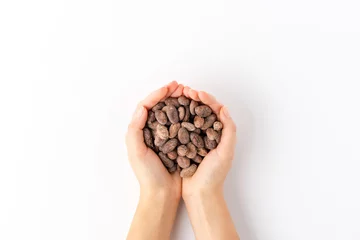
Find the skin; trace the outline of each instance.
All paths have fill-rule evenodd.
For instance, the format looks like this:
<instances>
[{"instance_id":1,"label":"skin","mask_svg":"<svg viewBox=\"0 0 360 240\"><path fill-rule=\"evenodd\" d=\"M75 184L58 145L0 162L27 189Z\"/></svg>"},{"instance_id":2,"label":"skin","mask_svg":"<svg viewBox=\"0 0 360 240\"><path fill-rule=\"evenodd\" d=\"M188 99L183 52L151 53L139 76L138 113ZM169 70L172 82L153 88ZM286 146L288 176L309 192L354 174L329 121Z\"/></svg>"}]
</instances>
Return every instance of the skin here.
<instances>
[{"instance_id":1,"label":"skin","mask_svg":"<svg viewBox=\"0 0 360 240\"><path fill-rule=\"evenodd\" d=\"M223 239L239 239L224 199L223 190L223 185L233 159L236 140L236 127L227 109L212 96L205 92L197 91L174 81L155 91L139 103L128 129L126 140L129 160L140 185L140 199L128 235L127 240L137 239L135 240L169 239L181 196L185 203L196 238L200 240ZM190 178L181 179L178 172L169 174L157 155L144 144L142 128L146 125L147 111L158 102L170 96L177 97L182 95L209 105L223 124L223 128L221 141L217 148L211 151L203 160L194 176Z\"/></svg>"}]
</instances>

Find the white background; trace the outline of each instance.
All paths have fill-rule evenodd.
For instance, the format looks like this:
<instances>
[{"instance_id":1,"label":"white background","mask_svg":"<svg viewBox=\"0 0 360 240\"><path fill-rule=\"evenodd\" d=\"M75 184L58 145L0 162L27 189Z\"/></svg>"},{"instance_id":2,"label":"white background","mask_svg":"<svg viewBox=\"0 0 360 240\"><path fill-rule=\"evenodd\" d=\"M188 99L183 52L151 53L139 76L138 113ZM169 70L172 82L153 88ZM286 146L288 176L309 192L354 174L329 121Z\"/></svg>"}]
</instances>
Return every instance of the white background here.
<instances>
[{"instance_id":1,"label":"white background","mask_svg":"<svg viewBox=\"0 0 360 240\"><path fill-rule=\"evenodd\" d=\"M226 182L226 199L242 240L360 240L360 175L360 97L359 92L360 70L360 4L358 0L323 0L177 1L43 0L27 1L5 0L0 3L0 240L20 239L58 240L69 239L125 239L138 199L138 186L127 160L124 137L127 126L136 103L153 90L174 79L189 86L212 93L229 108L238 126L238 142L236 160ZM173 239L195 239L184 207L181 203L173 234Z\"/></svg>"}]
</instances>

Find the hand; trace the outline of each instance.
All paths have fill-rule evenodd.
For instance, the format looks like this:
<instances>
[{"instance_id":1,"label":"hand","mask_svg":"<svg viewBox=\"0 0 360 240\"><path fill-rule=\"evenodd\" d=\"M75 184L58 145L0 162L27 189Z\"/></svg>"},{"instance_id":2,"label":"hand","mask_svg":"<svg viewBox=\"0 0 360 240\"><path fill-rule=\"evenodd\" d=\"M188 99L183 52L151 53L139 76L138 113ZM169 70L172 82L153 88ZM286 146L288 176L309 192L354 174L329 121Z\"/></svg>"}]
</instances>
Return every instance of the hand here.
<instances>
[{"instance_id":1,"label":"hand","mask_svg":"<svg viewBox=\"0 0 360 240\"><path fill-rule=\"evenodd\" d=\"M192 177L183 179L182 195L188 212L191 223L195 233L196 239L205 239L209 240L216 239L221 239L238 240L239 236L237 233L225 200L223 196L223 184L231 165L233 159L236 140L236 127L227 110L222 104L218 103L214 97L204 92L198 92L187 87L184 87L184 95L194 100L203 102L205 104L209 105L222 123L223 127L221 139L218 146L207 154Z\"/></svg>"},{"instance_id":2,"label":"hand","mask_svg":"<svg viewBox=\"0 0 360 240\"><path fill-rule=\"evenodd\" d=\"M202 91L199 92L189 88L190 87L185 87L183 93L187 97L197 101L201 101L205 104L209 105L222 123L223 127L221 140L217 148L208 153L199 166L195 174L190 178L183 178L183 197L185 198L189 196L203 192L204 193L213 193L215 192L221 194L224 181L228 172L231 167L233 158L236 141L236 126L229 114L228 110L221 104L214 97L207 93Z\"/></svg>"},{"instance_id":3,"label":"hand","mask_svg":"<svg viewBox=\"0 0 360 240\"><path fill-rule=\"evenodd\" d=\"M170 96L177 97L181 95L183 91L183 85L178 85L176 81L169 84L155 91L138 104L137 108L128 129L126 140L129 161L138 180L140 185L140 197L137 209L130 228L127 239L130 240L140 240L144 239L149 240L166 239L170 239L171 230L174 222L178 206L181 196L181 179L178 172L171 174L169 173L157 155L144 144L143 129L147 120L147 111L160 101Z\"/></svg>"},{"instance_id":4,"label":"hand","mask_svg":"<svg viewBox=\"0 0 360 240\"><path fill-rule=\"evenodd\" d=\"M170 174L168 172L159 158L153 151L144 144L143 129L147 120L148 112L152 107L160 101L170 96L177 97L181 95L183 91L183 85L179 85L174 81L169 84L153 92L142 101L138 105L127 132L126 141L128 153L128 157L133 170L139 182L141 191L141 195L164 194L171 196L176 199L180 199L181 195L181 179L178 173Z\"/></svg>"}]
</instances>

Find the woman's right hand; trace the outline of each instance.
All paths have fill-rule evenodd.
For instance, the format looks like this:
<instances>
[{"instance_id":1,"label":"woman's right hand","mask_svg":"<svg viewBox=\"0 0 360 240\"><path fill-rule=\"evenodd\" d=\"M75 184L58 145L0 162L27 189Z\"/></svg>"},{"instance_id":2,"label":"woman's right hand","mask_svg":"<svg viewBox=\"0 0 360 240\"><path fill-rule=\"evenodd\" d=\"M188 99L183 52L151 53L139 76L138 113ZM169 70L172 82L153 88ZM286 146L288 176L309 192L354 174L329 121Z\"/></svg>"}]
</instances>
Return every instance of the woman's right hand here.
<instances>
[{"instance_id":1,"label":"woman's right hand","mask_svg":"<svg viewBox=\"0 0 360 240\"><path fill-rule=\"evenodd\" d=\"M183 185L182 194L185 201L187 197L201 193L222 193L222 187L228 172L231 167L235 149L236 139L236 127L226 107L219 103L214 97L207 93L202 91L198 92L185 86L183 94L189 98L194 100L203 102L205 104L209 105L222 123L223 125L221 140L217 148L208 153L199 166L195 174L190 178L183 178Z\"/></svg>"}]
</instances>

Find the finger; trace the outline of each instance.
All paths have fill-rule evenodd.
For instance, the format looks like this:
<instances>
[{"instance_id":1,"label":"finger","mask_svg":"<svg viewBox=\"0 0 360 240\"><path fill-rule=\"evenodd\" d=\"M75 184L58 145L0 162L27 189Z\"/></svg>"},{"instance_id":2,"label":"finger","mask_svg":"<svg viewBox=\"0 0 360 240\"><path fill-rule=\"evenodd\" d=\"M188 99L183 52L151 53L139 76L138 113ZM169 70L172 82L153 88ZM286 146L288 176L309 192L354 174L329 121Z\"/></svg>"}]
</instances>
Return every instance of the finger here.
<instances>
[{"instance_id":1,"label":"finger","mask_svg":"<svg viewBox=\"0 0 360 240\"><path fill-rule=\"evenodd\" d=\"M184 95L189 98L189 92L190 88L187 86L185 86L183 92Z\"/></svg>"},{"instance_id":2,"label":"finger","mask_svg":"<svg viewBox=\"0 0 360 240\"><path fill-rule=\"evenodd\" d=\"M184 86L181 84L179 84L177 88L171 95L171 97L178 97L182 95L183 93Z\"/></svg>"},{"instance_id":3,"label":"finger","mask_svg":"<svg viewBox=\"0 0 360 240\"><path fill-rule=\"evenodd\" d=\"M179 84L175 81L173 81L166 86L168 89L168 91L165 97L160 100L163 101L170 96L172 96L170 95L174 93L173 92L177 89L178 85Z\"/></svg>"},{"instance_id":4,"label":"finger","mask_svg":"<svg viewBox=\"0 0 360 240\"><path fill-rule=\"evenodd\" d=\"M140 105L141 106L142 106L149 110L150 109L155 105L163 98L167 95L168 91L169 90L167 86L165 86L161 88L157 90L156 90L149 95L142 101L139 104L138 109Z\"/></svg>"},{"instance_id":5,"label":"finger","mask_svg":"<svg viewBox=\"0 0 360 240\"><path fill-rule=\"evenodd\" d=\"M189 92L189 97L194 100L196 101L200 101L198 94L198 92L196 90L192 89L190 89Z\"/></svg>"},{"instance_id":6,"label":"finger","mask_svg":"<svg viewBox=\"0 0 360 240\"><path fill-rule=\"evenodd\" d=\"M218 117L220 113L220 109L221 109L223 105L218 102L215 97L203 91L199 91L198 94L200 101L209 106Z\"/></svg>"},{"instance_id":7,"label":"finger","mask_svg":"<svg viewBox=\"0 0 360 240\"><path fill-rule=\"evenodd\" d=\"M131 152L136 151L140 153L145 153L147 148L145 144L144 145L143 132L142 128L143 129L145 125L147 117L147 111L143 106L139 106L136 110L129 125L128 130L126 137L126 141L127 145Z\"/></svg>"},{"instance_id":8,"label":"finger","mask_svg":"<svg viewBox=\"0 0 360 240\"><path fill-rule=\"evenodd\" d=\"M234 156L235 147L236 143L236 126L229 113L226 107L222 107L220 111L220 121L222 122L223 126L222 134L220 142L216 149L217 152L221 159L228 159L232 160Z\"/></svg>"}]
</instances>

